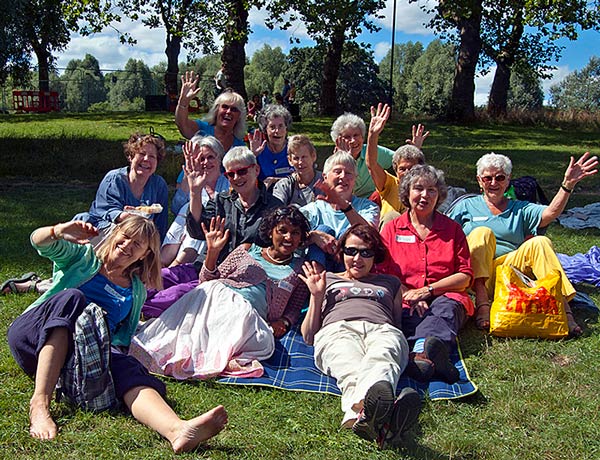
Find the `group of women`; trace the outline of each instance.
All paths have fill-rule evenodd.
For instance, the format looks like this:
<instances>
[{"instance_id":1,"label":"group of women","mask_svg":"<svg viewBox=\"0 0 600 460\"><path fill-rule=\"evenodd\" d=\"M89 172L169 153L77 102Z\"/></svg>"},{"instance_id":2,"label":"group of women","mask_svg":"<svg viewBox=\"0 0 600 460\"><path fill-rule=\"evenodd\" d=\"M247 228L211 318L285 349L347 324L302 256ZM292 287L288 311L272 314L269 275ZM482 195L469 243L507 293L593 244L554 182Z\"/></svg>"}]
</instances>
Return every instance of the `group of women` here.
<instances>
[{"instance_id":1,"label":"group of women","mask_svg":"<svg viewBox=\"0 0 600 460\"><path fill-rule=\"evenodd\" d=\"M165 385L147 371L182 379L223 375L261 375L260 361L272 355L276 341L298 322L308 299L308 308L299 328L306 342L314 345L316 367L336 378L342 393L343 426L383 447L396 444L419 417L420 396L411 388L396 389L402 373L425 383L435 378L452 384L460 378L448 355L463 324L475 314L477 327L488 327L495 266L509 263L540 278L560 265L548 239L537 234L562 212L577 182L596 173L597 158L586 153L576 162L572 157L560 189L548 207L505 198L512 168L509 158L490 152L477 162L477 180L483 194L461 201L447 217L436 210L448 193L443 172L427 164L420 148L428 134L421 125L413 129L413 139L395 152L376 144L389 116L389 106L372 107L367 143L365 122L356 115L344 114L335 121L330 132L337 148L324 164L323 173L316 169L316 149L305 135L288 136L291 118L284 107L265 107L258 117L259 131L250 136L250 150L243 144L246 116L243 98L228 90L217 97L206 121L188 119L187 107L198 91L198 78L191 71L182 77L182 88L175 120L183 136L190 139L184 146L185 165L177 195L179 215L167 233L167 186L154 172L165 151L164 140L155 135L133 135L124 146L129 166L107 173L89 212L71 221L35 230L30 240L39 253L55 263L50 288L9 327L9 345L18 365L36 381L30 405L30 433L38 439L53 439L58 433L49 408L52 393L76 346L73 337L81 313L91 301L103 308L111 340L110 369L117 397L136 418L168 439L176 452L191 450L223 429L228 417L221 405L191 420L181 420L165 402ZM160 203L162 211L141 217L135 206ZM566 308L574 290L563 271L562 287ZM379 231L380 211L376 201L391 212ZM582 332L570 314L570 332L575 335ZM275 183L268 189L261 180L268 176ZM137 328L142 312L147 321ZM393 165L396 177L385 171ZM475 293L474 304L467 290Z\"/></svg>"}]
</instances>

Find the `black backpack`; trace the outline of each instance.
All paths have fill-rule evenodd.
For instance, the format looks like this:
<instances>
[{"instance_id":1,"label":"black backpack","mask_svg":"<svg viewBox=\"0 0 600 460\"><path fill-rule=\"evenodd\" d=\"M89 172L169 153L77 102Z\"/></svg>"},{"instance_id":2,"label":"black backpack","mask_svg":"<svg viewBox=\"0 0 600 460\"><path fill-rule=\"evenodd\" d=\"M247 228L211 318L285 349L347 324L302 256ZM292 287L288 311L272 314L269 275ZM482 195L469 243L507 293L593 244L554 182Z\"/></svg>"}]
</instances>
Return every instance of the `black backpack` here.
<instances>
[{"instance_id":1,"label":"black backpack","mask_svg":"<svg viewBox=\"0 0 600 460\"><path fill-rule=\"evenodd\" d=\"M507 193L510 197L511 195L510 191L512 190L516 199L536 203L540 203L547 206L549 202L543 191L535 178L531 176L524 176L516 179L511 179L509 188Z\"/></svg>"}]
</instances>

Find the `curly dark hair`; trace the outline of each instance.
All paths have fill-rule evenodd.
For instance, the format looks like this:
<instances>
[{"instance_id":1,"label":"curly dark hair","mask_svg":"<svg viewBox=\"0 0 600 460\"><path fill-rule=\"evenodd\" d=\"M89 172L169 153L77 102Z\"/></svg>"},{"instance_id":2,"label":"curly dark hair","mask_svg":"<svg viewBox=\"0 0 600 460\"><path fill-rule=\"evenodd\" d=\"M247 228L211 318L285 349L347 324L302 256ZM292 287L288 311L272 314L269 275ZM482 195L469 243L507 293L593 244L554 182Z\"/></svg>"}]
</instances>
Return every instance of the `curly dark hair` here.
<instances>
[{"instance_id":1,"label":"curly dark hair","mask_svg":"<svg viewBox=\"0 0 600 460\"><path fill-rule=\"evenodd\" d=\"M264 242L272 243L272 233L276 226L283 221L287 221L291 225L299 228L301 232L301 242L302 244L307 240L310 229L310 225L307 219L299 210L296 206L288 205L288 206L276 208L271 211L263 217L259 225L258 233L259 238Z\"/></svg>"},{"instance_id":2,"label":"curly dark hair","mask_svg":"<svg viewBox=\"0 0 600 460\"><path fill-rule=\"evenodd\" d=\"M374 251L374 263L377 264L383 262L389 253L377 229L370 225L366 224L354 224L341 236L338 242L335 255L341 262L343 259L343 249L345 246L346 241L351 234L359 238L367 244L369 248Z\"/></svg>"}]
</instances>

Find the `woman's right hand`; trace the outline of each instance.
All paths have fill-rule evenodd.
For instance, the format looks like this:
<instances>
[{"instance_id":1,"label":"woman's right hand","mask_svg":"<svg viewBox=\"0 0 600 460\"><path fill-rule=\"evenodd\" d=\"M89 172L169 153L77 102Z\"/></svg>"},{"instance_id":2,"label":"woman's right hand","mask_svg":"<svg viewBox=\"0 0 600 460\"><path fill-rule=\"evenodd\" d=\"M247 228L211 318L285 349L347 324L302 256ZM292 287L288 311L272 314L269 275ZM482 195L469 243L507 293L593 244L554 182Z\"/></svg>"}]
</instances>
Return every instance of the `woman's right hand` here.
<instances>
[{"instance_id":1,"label":"woman's right hand","mask_svg":"<svg viewBox=\"0 0 600 460\"><path fill-rule=\"evenodd\" d=\"M218 253L223 249L226 244L229 237L229 229L225 230L225 218L218 216L211 218L210 224L208 230L202 221L201 225L205 236L207 251Z\"/></svg>"},{"instance_id":2,"label":"woman's right hand","mask_svg":"<svg viewBox=\"0 0 600 460\"><path fill-rule=\"evenodd\" d=\"M249 133L248 136L249 141L250 149L255 155L255 156L259 156L264 150L267 144L267 142L263 134L259 129L255 129L254 132Z\"/></svg>"},{"instance_id":3,"label":"woman's right hand","mask_svg":"<svg viewBox=\"0 0 600 460\"><path fill-rule=\"evenodd\" d=\"M317 296L324 293L326 288L326 272L319 267L316 262L305 261L302 267L304 275L300 274L298 276L306 285L312 295Z\"/></svg>"},{"instance_id":4,"label":"woman's right hand","mask_svg":"<svg viewBox=\"0 0 600 460\"><path fill-rule=\"evenodd\" d=\"M194 75L194 71L189 71L181 76L181 83L182 83L179 101L185 105L189 105L189 102L200 92L200 88L196 88L199 80L199 75Z\"/></svg>"},{"instance_id":5,"label":"woman's right hand","mask_svg":"<svg viewBox=\"0 0 600 460\"><path fill-rule=\"evenodd\" d=\"M187 180L188 186L191 193L201 193L207 182L208 178L208 171L202 165L199 160L200 146L197 144L187 140L183 147L183 152L185 160L185 164L183 168L184 173Z\"/></svg>"},{"instance_id":6,"label":"woman's right hand","mask_svg":"<svg viewBox=\"0 0 600 460\"><path fill-rule=\"evenodd\" d=\"M65 223L55 225L53 228L56 239L62 239L77 244L85 244L89 243L89 239L98 235L98 231L92 224L81 221L70 221Z\"/></svg>"}]
</instances>

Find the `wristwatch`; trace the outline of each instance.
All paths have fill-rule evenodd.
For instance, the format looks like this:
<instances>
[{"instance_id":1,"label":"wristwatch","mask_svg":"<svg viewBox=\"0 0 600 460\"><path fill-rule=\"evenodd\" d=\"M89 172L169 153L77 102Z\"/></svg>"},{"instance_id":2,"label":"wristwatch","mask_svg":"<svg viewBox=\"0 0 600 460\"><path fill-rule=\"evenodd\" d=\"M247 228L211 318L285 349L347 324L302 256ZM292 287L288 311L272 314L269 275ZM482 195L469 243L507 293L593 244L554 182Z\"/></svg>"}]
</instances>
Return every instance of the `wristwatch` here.
<instances>
[{"instance_id":1,"label":"wristwatch","mask_svg":"<svg viewBox=\"0 0 600 460\"><path fill-rule=\"evenodd\" d=\"M434 297L434 290L433 286L429 285L428 288L428 290L430 297Z\"/></svg>"}]
</instances>

